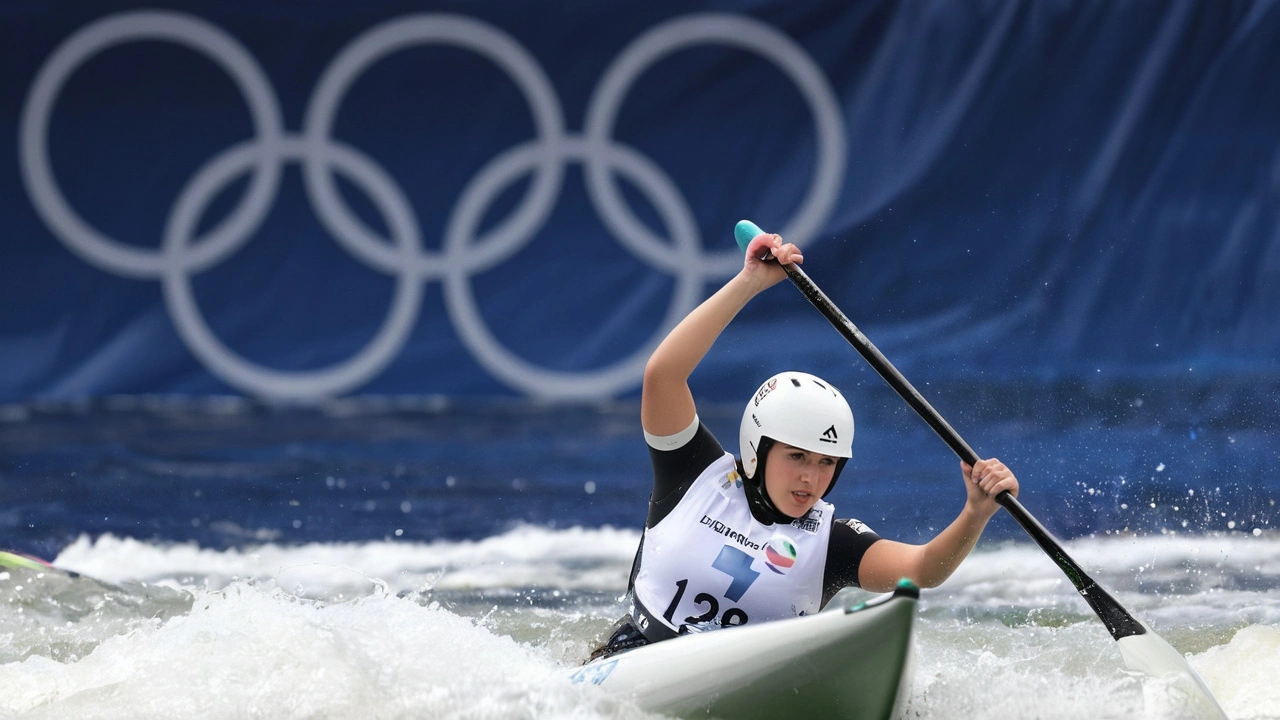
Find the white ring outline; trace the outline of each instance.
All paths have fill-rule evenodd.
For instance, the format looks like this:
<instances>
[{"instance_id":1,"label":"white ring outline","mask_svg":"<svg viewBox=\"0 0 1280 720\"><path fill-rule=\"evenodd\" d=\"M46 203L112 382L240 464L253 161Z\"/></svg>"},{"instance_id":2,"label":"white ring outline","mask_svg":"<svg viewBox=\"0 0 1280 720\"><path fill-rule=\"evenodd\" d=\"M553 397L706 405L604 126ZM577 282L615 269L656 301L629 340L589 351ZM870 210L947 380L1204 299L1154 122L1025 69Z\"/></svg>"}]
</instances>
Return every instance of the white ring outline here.
<instances>
[{"instance_id":1,"label":"white ring outline","mask_svg":"<svg viewBox=\"0 0 1280 720\"><path fill-rule=\"evenodd\" d=\"M204 20L172 11L137 11L108 16L77 31L56 49L36 76L24 110L20 136L23 177L39 213L61 241L87 261L125 277L163 279L165 300L181 338L212 373L238 388L266 396L306 399L349 391L368 381L394 359L414 327L422 294L421 281L439 278L445 286L446 308L463 343L490 372L534 397L594 398L617 393L639 379L645 360L667 330L697 304L703 279L734 273L741 262L737 252L702 253L696 223L676 185L652 161L625 145L607 140L627 89L647 67L663 55L706 40L751 50L774 62L796 84L814 112L818 143L813 185L796 216L782 227L797 242L809 241L832 211L844 171L844 139L839 106L820 69L795 41L761 21L730 14L694 14L663 22L629 44L609 66L591 98L583 137L565 137L562 114L552 86L533 57L508 34L461 14L422 14L390 19L358 36L328 65L308 104L302 137L285 136L276 97L256 61L234 38ZM72 210L54 180L48 153L48 123L58 92L79 64L115 44L143 38L188 44L225 68L248 101L258 138L217 154L187 183L168 220L160 253L121 244L96 231ZM301 161L308 199L328 232L357 259L398 279L393 306L374 339L351 358L320 370L278 372L240 358L213 335L196 306L188 275L211 267L250 239L274 200L285 159ZM629 357L608 367L585 372L558 372L533 365L505 349L488 329L467 281L470 275L493 266L520 249L549 216L561 188L565 163L583 163L591 200L607 226L633 255L676 278L676 291L656 335ZM430 41L473 49L507 71L528 99L540 140L510 149L487 163L466 187L447 223L443 256L424 252L414 211L390 176L365 154L330 137L338 104L358 75L387 54ZM487 198L512 182L526 165L537 172L517 209L483 237L471 240ZM394 246L377 237L345 205L331 180L334 167L364 187L392 231ZM253 177L240 205L203 237L192 238L201 210L225 182L252 167ZM673 235L674 245L656 236L634 217L613 181L617 170L654 195L650 199Z\"/></svg>"},{"instance_id":2,"label":"white ring outline","mask_svg":"<svg viewBox=\"0 0 1280 720\"><path fill-rule=\"evenodd\" d=\"M158 278L174 260L153 250L118 243L93 228L73 210L55 181L48 150L49 119L57 96L73 71L87 59L120 43L142 40L164 40L200 51L225 69L246 98L260 146L269 147L282 139L283 117L267 78L248 51L236 39L207 21L177 12L141 11L110 16L81 28L58 47L37 74L25 104L20 132L20 153L23 176L36 209L58 238L86 261L125 277L149 279ZM267 213L278 189L282 168L264 155L255 166L256 171L241 204L182 258L195 272L217 263L250 237L245 228L258 225Z\"/></svg>"},{"instance_id":3,"label":"white ring outline","mask_svg":"<svg viewBox=\"0 0 1280 720\"><path fill-rule=\"evenodd\" d=\"M394 275L403 259L385 251L387 246L348 210L322 163L322 148L332 142L331 132L338 106L357 77L386 55L422 44L450 44L472 51L492 61L509 74L529 102L538 136L546 143L556 146L564 135L564 118L552 85L531 55L510 36L468 17L449 14L430 14L391 19L361 34L340 52L325 70L314 91L305 116L304 136L317 152L307 156L304 178L313 204L326 228L358 257L388 273ZM538 173L517 210L489 234L497 236L489 240L503 251L522 240L514 227L542 223L560 189L565 166L550 155L539 165ZM446 275L446 265L464 262L472 270L488 266L483 260L467 261L457 257L436 257L426 252L419 261L424 277L435 278Z\"/></svg>"},{"instance_id":4,"label":"white ring outline","mask_svg":"<svg viewBox=\"0 0 1280 720\"><path fill-rule=\"evenodd\" d=\"M480 363L495 375L537 397L560 399L591 399L611 394L641 375L647 359L669 329L698 304L705 274L697 262L697 229L692 213L680 195L664 191L662 186L675 187L656 165L640 154L618 143L608 146L610 165L621 169L639 186L648 185L655 207L673 231L678 254L688 261L677 264L676 291L663 321L657 326L660 332L626 358L611 365L591 371L570 373L547 370L528 362L507 350L484 323L468 281L470 276L462 268L449 273L444 280L449 315L463 341ZM446 247L451 257L461 253L482 217L488 201L517 177L526 166L536 164L547 151L546 146L528 143L498 156L477 173L464 190L446 228ZM600 151L588 143L568 141L556 150L562 157L586 163L588 154Z\"/></svg>"},{"instance_id":5,"label":"white ring outline","mask_svg":"<svg viewBox=\"0 0 1280 720\"><path fill-rule=\"evenodd\" d=\"M628 45L605 70L589 103L584 133L590 143L607 144L628 89L648 67L665 56L698 43L716 42L760 55L771 61L794 82L814 112L817 148L812 187L818 190L808 197L794 217L777 232L802 246L815 237L836 204L845 167L846 143L839 103L818 66L793 39L773 27L745 17L715 13L700 13L674 18L653 27ZM633 215L612 179L596 162L586 164L588 189L597 208L610 207L622 217L622 223L607 213L600 214L615 237L655 267L672 274L679 270L671 264L666 244ZM741 266L741 253L734 247L710 255L708 274L731 274Z\"/></svg>"},{"instance_id":6,"label":"white ring outline","mask_svg":"<svg viewBox=\"0 0 1280 720\"><path fill-rule=\"evenodd\" d=\"M230 350L209 328L198 308L191 285L191 276L181 264L168 267L162 278L166 306L175 319L175 327L193 353L208 366L221 368L223 378L234 386L254 388L263 396L281 399L302 399L345 392L357 387L392 361L413 329L420 308L423 286L411 260L420 248L418 228L409 204L392 179L364 155L334 144L328 158L330 163L343 166L348 178L360 186L375 189L367 193L386 218L401 259L392 306L385 321L367 345L351 357L322 369L287 372L265 368L249 361ZM167 254L181 254L209 201L258 157L265 155L254 143L242 143L222 152L196 174L180 194L165 228L164 245ZM304 162L309 150L304 141L285 141L276 148L277 162L288 159Z\"/></svg>"}]
</instances>

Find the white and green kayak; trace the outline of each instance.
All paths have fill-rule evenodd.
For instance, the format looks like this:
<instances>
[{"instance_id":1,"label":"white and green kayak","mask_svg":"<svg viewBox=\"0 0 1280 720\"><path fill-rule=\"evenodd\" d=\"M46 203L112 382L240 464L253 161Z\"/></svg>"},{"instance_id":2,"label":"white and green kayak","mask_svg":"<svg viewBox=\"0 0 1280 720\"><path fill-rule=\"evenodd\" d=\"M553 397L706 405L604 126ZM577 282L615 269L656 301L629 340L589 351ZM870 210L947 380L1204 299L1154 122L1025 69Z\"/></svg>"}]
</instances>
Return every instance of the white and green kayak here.
<instances>
[{"instance_id":1,"label":"white and green kayak","mask_svg":"<svg viewBox=\"0 0 1280 720\"><path fill-rule=\"evenodd\" d=\"M724 630L685 635L590 662L571 673L573 682L594 684L611 693L629 698L644 710L681 717L712 717L740 720L810 717L876 720L894 717L910 688L913 629L919 590L905 580L894 593L864 603L839 593L822 612L809 616Z\"/></svg>"}]
</instances>

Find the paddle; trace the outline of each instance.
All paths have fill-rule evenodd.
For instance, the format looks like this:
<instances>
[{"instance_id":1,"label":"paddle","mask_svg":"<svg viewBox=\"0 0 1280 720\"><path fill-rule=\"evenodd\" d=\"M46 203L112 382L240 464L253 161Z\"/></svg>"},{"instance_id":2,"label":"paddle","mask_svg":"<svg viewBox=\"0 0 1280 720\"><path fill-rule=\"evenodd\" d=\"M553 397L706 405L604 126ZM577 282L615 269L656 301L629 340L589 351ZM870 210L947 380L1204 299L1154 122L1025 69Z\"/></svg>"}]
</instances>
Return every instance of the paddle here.
<instances>
[{"instance_id":1,"label":"paddle","mask_svg":"<svg viewBox=\"0 0 1280 720\"><path fill-rule=\"evenodd\" d=\"M1177 686L1185 692L1190 703L1202 716L1226 719L1225 714L1203 681L1182 655L1141 621L1133 616L1111 595L1088 576L1039 522L1007 490L995 498L1062 570L1119 644L1122 657L1129 668L1155 676L1178 675ZM815 284L799 266L790 264L783 266L792 282L910 407L942 438L961 460L971 465L979 459L978 455L887 359ZM735 239L744 252L751 240L762 232L754 223L742 219L735 228Z\"/></svg>"}]
</instances>

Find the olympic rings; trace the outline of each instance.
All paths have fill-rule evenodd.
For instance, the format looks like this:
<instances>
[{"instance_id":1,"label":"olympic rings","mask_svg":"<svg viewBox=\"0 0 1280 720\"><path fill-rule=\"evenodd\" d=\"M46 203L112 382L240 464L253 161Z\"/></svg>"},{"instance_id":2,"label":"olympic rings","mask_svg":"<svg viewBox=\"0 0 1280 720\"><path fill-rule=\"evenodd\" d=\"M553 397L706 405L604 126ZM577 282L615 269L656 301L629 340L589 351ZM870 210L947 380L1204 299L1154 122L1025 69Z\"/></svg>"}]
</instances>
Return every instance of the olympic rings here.
<instances>
[{"instance_id":1,"label":"olympic rings","mask_svg":"<svg viewBox=\"0 0 1280 720\"><path fill-rule=\"evenodd\" d=\"M425 281L441 281L448 314L465 346L485 369L514 389L552 399L609 397L635 384L662 335L700 301L704 280L734 273L742 261L735 250L704 254L694 216L672 179L640 152L609 138L625 97L642 72L666 55L699 43L720 43L756 53L777 66L797 87L813 113L818 145L811 190L783 232L797 243L813 240L834 207L844 174L845 142L840 106L820 69L798 44L772 27L751 18L725 14L694 14L667 20L636 39L608 66L589 102L582 136L569 135L554 87L533 56L509 34L471 17L439 13L393 17L361 34L339 52L321 76L306 109L301 133L286 132L277 98L257 60L232 36L201 18L179 12L141 11L113 14L80 28L57 47L35 76L21 116L20 163L24 183L39 215L57 238L86 262L123 277L160 280L166 307L182 340L211 373L247 394L280 399L310 399L343 394L366 384L396 358L410 335L419 313ZM50 118L63 86L81 65L112 46L155 39L196 50L225 70L246 100L256 137L215 154L182 188L165 224L161 246L155 250L117 241L94 228L71 207L53 174L48 147ZM503 346L486 325L473 293L470 277L509 259L534 237L554 209L569 163L583 165L589 198L612 235L635 257L676 278L674 298L657 334L631 355L607 367L585 372L556 372L528 362ZM191 276L219 264L253 237L274 203L286 162L300 164L307 197L322 225L353 258L396 280L391 309L370 342L350 358L318 370L282 371L251 363L220 342L203 318L191 289ZM349 87L374 63L395 52L429 43L455 46L483 56L511 77L531 109L537 137L498 154L467 183L447 220L440 251L425 250L413 206L391 176L367 154L332 137L333 121ZM336 190L335 171L369 197L387 225L391 243L361 222ZM251 180L239 204L211 229L195 237L200 218L219 193L247 172ZM615 184L619 174L645 194L671 236L660 238L634 216ZM487 208L502 191L531 173L528 189L511 213L482 235L476 235Z\"/></svg>"}]
</instances>

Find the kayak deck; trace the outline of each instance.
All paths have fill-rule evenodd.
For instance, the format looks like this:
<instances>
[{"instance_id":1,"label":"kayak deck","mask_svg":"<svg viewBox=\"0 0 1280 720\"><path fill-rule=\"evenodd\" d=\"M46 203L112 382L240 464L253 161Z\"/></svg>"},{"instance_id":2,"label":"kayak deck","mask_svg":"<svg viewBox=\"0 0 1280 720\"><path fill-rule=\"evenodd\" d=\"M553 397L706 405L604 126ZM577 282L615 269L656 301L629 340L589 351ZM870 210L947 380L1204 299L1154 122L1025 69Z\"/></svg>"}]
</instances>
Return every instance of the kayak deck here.
<instances>
[{"instance_id":1,"label":"kayak deck","mask_svg":"<svg viewBox=\"0 0 1280 720\"><path fill-rule=\"evenodd\" d=\"M836 605L815 615L733 629L686 635L590 662L570 674L572 682L596 684L613 694L628 697L644 710L682 717L716 717L743 720L802 716L875 720L893 718L910 686L912 636L919 590L907 582L892 594L868 603Z\"/></svg>"}]
</instances>

